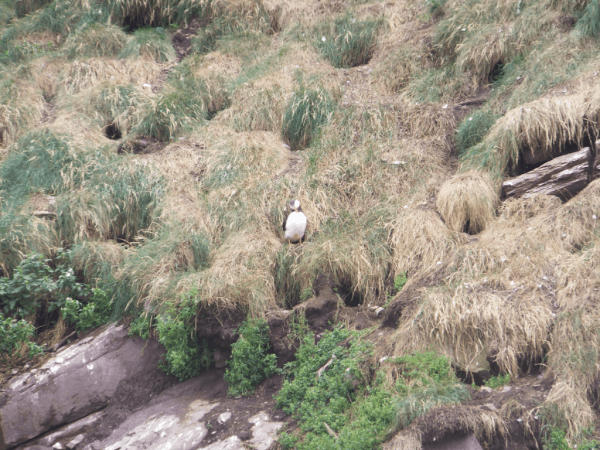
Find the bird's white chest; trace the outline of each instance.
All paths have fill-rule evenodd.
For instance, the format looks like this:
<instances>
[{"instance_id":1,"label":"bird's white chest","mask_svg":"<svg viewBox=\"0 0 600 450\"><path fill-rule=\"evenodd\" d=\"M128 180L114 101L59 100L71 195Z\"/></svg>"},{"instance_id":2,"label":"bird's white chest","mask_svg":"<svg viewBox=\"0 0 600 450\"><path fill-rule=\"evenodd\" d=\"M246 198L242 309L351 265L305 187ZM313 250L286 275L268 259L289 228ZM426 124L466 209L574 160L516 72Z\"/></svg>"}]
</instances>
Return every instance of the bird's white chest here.
<instances>
[{"instance_id":1,"label":"bird's white chest","mask_svg":"<svg viewBox=\"0 0 600 450\"><path fill-rule=\"evenodd\" d=\"M304 235L306 228L307 224L307 220L305 214L301 212L292 212L288 217L286 222L285 239L292 241L297 241L301 240Z\"/></svg>"}]
</instances>

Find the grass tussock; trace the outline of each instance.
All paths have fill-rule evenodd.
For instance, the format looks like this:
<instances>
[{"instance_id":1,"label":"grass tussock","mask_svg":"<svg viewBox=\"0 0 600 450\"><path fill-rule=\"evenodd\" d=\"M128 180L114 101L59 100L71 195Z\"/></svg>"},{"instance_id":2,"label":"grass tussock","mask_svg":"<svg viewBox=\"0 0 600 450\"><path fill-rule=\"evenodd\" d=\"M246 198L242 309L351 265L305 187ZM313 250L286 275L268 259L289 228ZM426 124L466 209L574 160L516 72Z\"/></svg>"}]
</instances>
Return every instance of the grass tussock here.
<instances>
[{"instance_id":1,"label":"grass tussock","mask_svg":"<svg viewBox=\"0 0 600 450\"><path fill-rule=\"evenodd\" d=\"M132 306L137 306L152 309L163 304L168 301L175 301L181 297L174 290L178 281L188 273L200 272L208 265L211 245L208 237L196 229L192 222L174 224L165 224L153 235L138 247L132 247L123 254L123 261L115 275L118 288L115 293L115 301L120 309L124 310Z\"/></svg>"},{"instance_id":2,"label":"grass tussock","mask_svg":"<svg viewBox=\"0 0 600 450\"><path fill-rule=\"evenodd\" d=\"M5 75L0 81L0 147L3 147L16 140L23 131L29 129L41 119L44 107L44 99L41 91L30 84Z\"/></svg>"},{"instance_id":3,"label":"grass tussock","mask_svg":"<svg viewBox=\"0 0 600 450\"><path fill-rule=\"evenodd\" d=\"M532 157L550 157L562 151L565 146L575 143L581 143L587 133L587 128L584 124L584 117L591 118L593 127L599 114L596 91L585 91L567 96L543 98L523 105L509 111L495 123L481 143L468 149L462 156L463 168L475 168L488 171L495 178L502 177L509 163L516 164L525 152L530 153Z\"/></svg>"},{"instance_id":4,"label":"grass tussock","mask_svg":"<svg viewBox=\"0 0 600 450\"><path fill-rule=\"evenodd\" d=\"M337 68L348 68L366 64L372 56L378 32L381 22L373 19L367 20L360 20L348 14L331 21L316 26L313 31L314 46L324 58Z\"/></svg>"},{"instance_id":5,"label":"grass tussock","mask_svg":"<svg viewBox=\"0 0 600 450\"><path fill-rule=\"evenodd\" d=\"M152 61L142 60L131 61L106 58L95 58L86 60L75 60L66 67L59 76L59 81L58 92L62 95L72 95L84 89L107 83L114 83L120 85L135 84L139 86L154 83L159 76L164 67Z\"/></svg>"},{"instance_id":6,"label":"grass tussock","mask_svg":"<svg viewBox=\"0 0 600 450\"><path fill-rule=\"evenodd\" d=\"M69 59L83 58L115 57L123 50L127 43L128 37L126 33L119 27L115 25L111 25L91 24L91 25L78 29L74 34L70 34L62 49L64 53Z\"/></svg>"},{"instance_id":7,"label":"grass tussock","mask_svg":"<svg viewBox=\"0 0 600 450\"><path fill-rule=\"evenodd\" d=\"M387 226L390 231L389 241L393 251L393 261L394 273L406 273L413 274L418 271L426 271L436 266L438 262L446 260L450 254L454 252L463 241L459 234L451 232L437 214L433 210L419 209L412 209L404 211Z\"/></svg>"},{"instance_id":8,"label":"grass tussock","mask_svg":"<svg viewBox=\"0 0 600 450\"><path fill-rule=\"evenodd\" d=\"M279 303L274 286L272 270L272 262L281 244L280 240L271 232L266 233L252 228L248 228L230 234L210 256L210 267L206 270L189 276L182 279L176 289L184 291L192 287L197 287L200 293L203 305L207 307L215 307L221 309L240 309L247 312L254 317L262 317L267 310L276 308Z\"/></svg>"},{"instance_id":9,"label":"grass tussock","mask_svg":"<svg viewBox=\"0 0 600 450\"><path fill-rule=\"evenodd\" d=\"M485 229L489 222L493 220L498 201L498 194L488 178L476 171L471 171L454 177L443 185L438 194L436 205L448 227L452 230L458 232L467 232L475 235Z\"/></svg>"},{"instance_id":10,"label":"grass tussock","mask_svg":"<svg viewBox=\"0 0 600 450\"><path fill-rule=\"evenodd\" d=\"M334 104L326 90L322 89L313 89L301 87L289 100L283 117L282 134L284 138L295 151L308 146L315 137L320 127L328 121L334 109Z\"/></svg>"},{"instance_id":11,"label":"grass tussock","mask_svg":"<svg viewBox=\"0 0 600 450\"><path fill-rule=\"evenodd\" d=\"M403 120L406 124L411 135L418 137L435 136L446 136L451 135L456 128L456 115L448 106L437 103L427 103L425 104L413 105L406 108L402 114Z\"/></svg>"},{"instance_id":12,"label":"grass tussock","mask_svg":"<svg viewBox=\"0 0 600 450\"><path fill-rule=\"evenodd\" d=\"M119 58L125 58L138 59L136 58L147 59L159 63L174 62L177 58L176 53L171 43L170 35L161 27L155 28L141 28L135 31L132 36L124 46L119 54Z\"/></svg>"}]
</instances>

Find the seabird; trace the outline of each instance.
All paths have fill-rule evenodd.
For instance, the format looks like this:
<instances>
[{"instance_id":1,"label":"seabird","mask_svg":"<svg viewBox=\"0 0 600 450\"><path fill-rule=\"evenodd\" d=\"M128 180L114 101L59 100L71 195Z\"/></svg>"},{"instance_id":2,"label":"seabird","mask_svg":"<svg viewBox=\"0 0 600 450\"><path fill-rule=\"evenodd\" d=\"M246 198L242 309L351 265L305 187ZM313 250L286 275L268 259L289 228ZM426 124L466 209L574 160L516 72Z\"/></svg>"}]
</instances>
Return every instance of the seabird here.
<instances>
[{"instance_id":1,"label":"seabird","mask_svg":"<svg viewBox=\"0 0 600 450\"><path fill-rule=\"evenodd\" d=\"M290 213L284 220L283 225L283 229L285 233L285 239L294 244L301 242L304 238L307 224L307 219L300 206L299 200L290 201Z\"/></svg>"}]
</instances>

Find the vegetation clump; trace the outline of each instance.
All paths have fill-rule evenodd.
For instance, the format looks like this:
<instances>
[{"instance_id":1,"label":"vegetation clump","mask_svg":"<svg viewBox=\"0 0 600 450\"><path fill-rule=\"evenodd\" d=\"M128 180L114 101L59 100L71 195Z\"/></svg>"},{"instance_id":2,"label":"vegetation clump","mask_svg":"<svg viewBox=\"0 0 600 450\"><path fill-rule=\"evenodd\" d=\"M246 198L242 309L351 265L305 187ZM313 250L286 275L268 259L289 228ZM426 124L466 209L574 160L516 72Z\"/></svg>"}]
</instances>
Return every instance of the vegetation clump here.
<instances>
[{"instance_id":1,"label":"vegetation clump","mask_svg":"<svg viewBox=\"0 0 600 450\"><path fill-rule=\"evenodd\" d=\"M275 354L269 353L270 347L267 322L263 320L257 320L247 319L238 330L239 338L232 346L232 357L227 362L227 368L224 378L228 384L228 396L251 395L258 384L265 379L279 372L276 365L277 359Z\"/></svg>"}]
</instances>

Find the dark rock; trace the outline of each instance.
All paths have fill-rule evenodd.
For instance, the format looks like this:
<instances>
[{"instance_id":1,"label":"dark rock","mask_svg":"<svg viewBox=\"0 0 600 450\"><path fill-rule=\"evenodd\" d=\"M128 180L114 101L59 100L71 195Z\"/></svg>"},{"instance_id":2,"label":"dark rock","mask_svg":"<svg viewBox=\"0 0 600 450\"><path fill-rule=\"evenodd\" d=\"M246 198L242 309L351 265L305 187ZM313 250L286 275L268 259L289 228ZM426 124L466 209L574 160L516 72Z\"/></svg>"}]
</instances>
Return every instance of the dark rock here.
<instances>
[{"instance_id":1,"label":"dark rock","mask_svg":"<svg viewBox=\"0 0 600 450\"><path fill-rule=\"evenodd\" d=\"M534 194L554 195L564 200L571 198L581 191L587 185L588 155L589 150L587 147L577 152L568 154L556 158L531 171L517 177L509 179L502 184L503 193L505 197L522 197L526 198ZM600 170L599 160L596 164L596 171Z\"/></svg>"},{"instance_id":2,"label":"dark rock","mask_svg":"<svg viewBox=\"0 0 600 450\"><path fill-rule=\"evenodd\" d=\"M248 430L246 430L239 433L238 436L240 440L245 441L249 440L252 436L252 433Z\"/></svg>"},{"instance_id":3,"label":"dark rock","mask_svg":"<svg viewBox=\"0 0 600 450\"><path fill-rule=\"evenodd\" d=\"M165 349L154 340L144 341L139 338L130 338L124 326L117 326L112 324L96 335L91 335L58 353L35 373L27 373L12 379L6 387L5 393L0 400L0 450L6 449L33 438L51 429L77 420L106 406L122 380L150 370L156 367Z\"/></svg>"}]
</instances>

